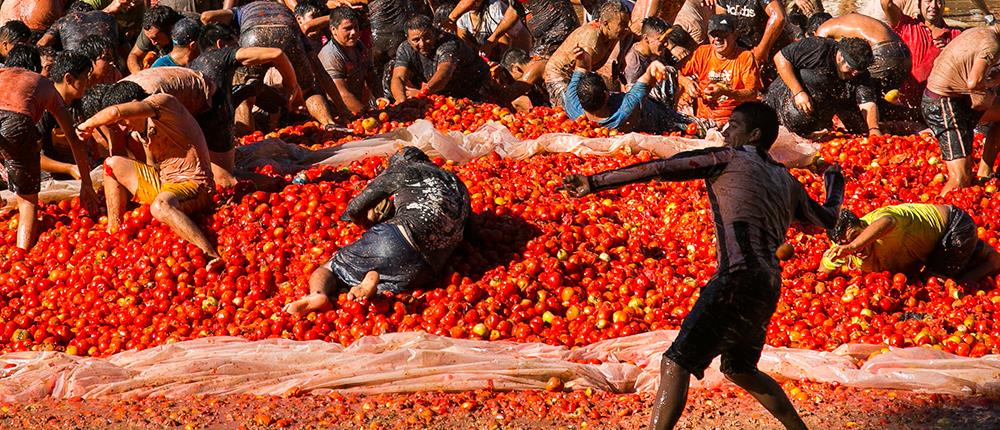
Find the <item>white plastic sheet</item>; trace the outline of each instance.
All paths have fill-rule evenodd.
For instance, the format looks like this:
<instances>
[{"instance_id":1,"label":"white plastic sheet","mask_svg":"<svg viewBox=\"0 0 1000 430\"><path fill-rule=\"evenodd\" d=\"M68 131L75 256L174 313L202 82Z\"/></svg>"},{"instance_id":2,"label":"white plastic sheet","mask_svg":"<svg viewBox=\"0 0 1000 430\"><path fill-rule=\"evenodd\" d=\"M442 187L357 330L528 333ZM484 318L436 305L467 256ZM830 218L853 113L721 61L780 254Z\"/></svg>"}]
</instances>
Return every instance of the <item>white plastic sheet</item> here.
<instances>
[{"instance_id":1,"label":"white plastic sheet","mask_svg":"<svg viewBox=\"0 0 1000 430\"><path fill-rule=\"evenodd\" d=\"M39 201L44 202L56 202L73 198L79 195L80 191L80 180L47 180L40 183L40 191L38 195ZM9 190L2 190L0 194L4 201L4 206L0 208L0 212L16 209L16 194ZM92 182L99 191L102 187L103 183L103 168L95 168L90 174Z\"/></svg>"},{"instance_id":2,"label":"white plastic sheet","mask_svg":"<svg viewBox=\"0 0 1000 430\"><path fill-rule=\"evenodd\" d=\"M658 331L605 341L575 349L536 343L493 342L455 339L418 332L396 333L363 338L348 347L320 341L295 341L283 339L252 341L231 337L202 338L138 351L127 351L105 358L81 358L57 352L21 352L0 356L0 402L34 401L49 396L56 398L139 398L149 396L177 397L232 394L283 395L299 392L321 394L334 390L365 393L432 391L459 391L492 387L499 390L543 389L551 376L559 376L569 389L593 388L620 393L656 391L660 358L675 336L677 331ZM852 353L881 350L880 346L849 345L832 352L765 347L759 368L779 379L809 380L867 388L887 388L950 394L1000 394L1000 356L993 355L975 359L964 358L926 348L893 349L861 363ZM715 360L702 381L695 381L693 387L713 387L725 381ZM591 359L602 360L601 364L580 364Z\"/></svg>"},{"instance_id":3,"label":"white plastic sheet","mask_svg":"<svg viewBox=\"0 0 1000 430\"><path fill-rule=\"evenodd\" d=\"M602 155L647 150L661 157L668 157L682 151L723 145L723 137L718 131L711 131L705 139L659 136L634 133L604 138L587 138L567 133L550 133L531 140L519 140L504 126L495 122L489 122L468 135L455 131L443 133L435 129L430 121L419 119L408 127L368 139L350 142L336 147L313 151L272 139L237 148L237 164L242 168L252 168L262 164L270 164L285 172L292 172L315 164L341 166L370 156L389 156L404 146L414 146L430 154L460 163L464 163L495 151L504 158L523 159L542 153L560 153L569 152L581 155ZM782 127L770 154L777 160L790 167L802 167L811 163L819 150L819 144L796 136Z\"/></svg>"}]
</instances>

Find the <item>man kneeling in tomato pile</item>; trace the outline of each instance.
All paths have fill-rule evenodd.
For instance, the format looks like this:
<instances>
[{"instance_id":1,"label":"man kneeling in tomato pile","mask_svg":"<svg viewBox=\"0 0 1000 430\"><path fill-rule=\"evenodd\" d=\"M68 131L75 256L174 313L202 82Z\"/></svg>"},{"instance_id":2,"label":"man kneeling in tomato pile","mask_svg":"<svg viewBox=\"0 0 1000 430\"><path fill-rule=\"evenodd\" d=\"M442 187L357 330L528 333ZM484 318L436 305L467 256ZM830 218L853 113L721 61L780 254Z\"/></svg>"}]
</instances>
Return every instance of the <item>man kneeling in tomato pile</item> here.
<instances>
[{"instance_id":1,"label":"man kneeling in tomato pile","mask_svg":"<svg viewBox=\"0 0 1000 430\"><path fill-rule=\"evenodd\" d=\"M337 291L349 287L348 299L357 300L367 299L377 293L400 293L411 290L433 279L434 274L440 270L464 236L466 222L471 212L468 190L457 176L438 167L418 148L405 147L389 159L387 169L371 181L362 192L350 202L341 217L342 221L351 221L363 225L375 223L359 240L338 250L330 261L314 271L310 278L310 294L285 306L285 311L294 314L303 314L323 307Z\"/></svg>"},{"instance_id":2,"label":"man kneeling in tomato pile","mask_svg":"<svg viewBox=\"0 0 1000 430\"><path fill-rule=\"evenodd\" d=\"M656 160L591 176L571 175L564 178L564 186L574 197L638 182L653 180L677 181L704 178L714 214L718 261L718 271L703 289L674 342L661 359L661 379L649 429L673 428L683 411L691 374L700 379L714 357L722 355L721 370L727 378L749 392L789 429L806 429L805 425L778 384L757 368L769 321L776 308L781 286L781 268L775 255L793 219L830 228L835 225L845 182L838 166L833 166L824 173L827 199L822 205L811 199L802 185L767 154L778 134L778 117L774 110L760 102L747 102L736 107L724 132L726 146L684 152L667 159Z\"/></svg>"},{"instance_id":3,"label":"man kneeling in tomato pile","mask_svg":"<svg viewBox=\"0 0 1000 430\"><path fill-rule=\"evenodd\" d=\"M836 226L828 234L834 245L825 253L819 270L826 272L834 271L844 265L857 266L866 272L890 271L897 273L914 273L923 268L931 274L955 278L960 281L976 281L985 276L1000 272L1000 255L989 244L978 238L976 225L971 217L960 208L949 205L915 204L901 204L877 209L860 218L848 210L842 210Z\"/></svg>"},{"instance_id":4,"label":"man kneeling in tomato pile","mask_svg":"<svg viewBox=\"0 0 1000 430\"><path fill-rule=\"evenodd\" d=\"M209 271L222 263L219 253L200 229L186 214L204 210L213 206L212 194L215 188L207 145L200 127L195 119L178 99L168 94L148 95L137 83L123 80L110 87L102 98L103 109L77 127L81 137L86 138L97 128L115 124L148 149L158 167L121 156L111 156L105 162L104 186L108 212L108 232L116 232L126 208L125 192L131 193L140 204L149 204L152 216L169 226L177 235L200 248L210 259L208 266Z\"/></svg>"}]
</instances>

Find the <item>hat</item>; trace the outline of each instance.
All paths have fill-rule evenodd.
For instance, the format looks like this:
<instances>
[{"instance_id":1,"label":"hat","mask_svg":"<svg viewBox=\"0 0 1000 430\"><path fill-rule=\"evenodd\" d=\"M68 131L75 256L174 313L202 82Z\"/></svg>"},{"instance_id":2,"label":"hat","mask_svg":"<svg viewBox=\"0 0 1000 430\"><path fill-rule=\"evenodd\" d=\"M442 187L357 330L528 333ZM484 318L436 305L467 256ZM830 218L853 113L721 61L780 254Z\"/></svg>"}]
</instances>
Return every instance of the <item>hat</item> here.
<instances>
[{"instance_id":1,"label":"hat","mask_svg":"<svg viewBox=\"0 0 1000 430\"><path fill-rule=\"evenodd\" d=\"M711 17L708 23L707 29L709 34L716 32L734 33L737 19L733 15L727 14L719 14Z\"/></svg>"}]
</instances>

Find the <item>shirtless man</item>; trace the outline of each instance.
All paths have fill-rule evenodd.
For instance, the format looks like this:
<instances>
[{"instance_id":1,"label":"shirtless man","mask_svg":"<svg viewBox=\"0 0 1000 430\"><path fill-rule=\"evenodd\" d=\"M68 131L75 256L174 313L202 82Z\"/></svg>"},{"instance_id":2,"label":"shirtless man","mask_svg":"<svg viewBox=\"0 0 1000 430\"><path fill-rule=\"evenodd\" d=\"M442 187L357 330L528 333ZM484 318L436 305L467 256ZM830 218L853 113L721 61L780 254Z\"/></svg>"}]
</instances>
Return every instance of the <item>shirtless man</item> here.
<instances>
[{"instance_id":1,"label":"shirtless man","mask_svg":"<svg viewBox=\"0 0 1000 430\"><path fill-rule=\"evenodd\" d=\"M285 306L285 311L293 314L304 315L334 301L338 290L348 289L348 299L364 300L378 293L404 293L434 280L434 275L442 269L456 247L462 241L471 209L468 190L458 177L435 166L422 151L413 147L405 147L388 160L388 167L368 184L348 205L340 219L371 226L358 241L339 249L330 261L314 271L309 282L309 294ZM378 209L390 200L395 212L385 211L380 217Z\"/></svg>"},{"instance_id":2,"label":"shirtless man","mask_svg":"<svg viewBox=\"0 0 1000 430\"><path fill-rule=\"evenodd\" d=\"M64 15L65 0L4 0L0 6L0 24L14 20L23 21L34 34L40 34L47 30L51 25Z\"/></svg>"},{"instance_id":3,"label":"shirtless man","mask_svg":"<svg viewBox=\"0 0 1000 430\"><path fill-rule=\"evenodd\" d=\"M585 24L574 30L552 55L545 67L543 78L553 106L561 106L563 101L563 95L571 79L576 62L574 51L577 47L584 49L589 55L591 59L591 70L601 69L609 59L616 46L627 31L627 23L628 15L624 8L617 2L608 2L601 6L599 21Z\"/></svg>"},{"instance_id":4,"label":"shirtless man","mask_svg":"<svg viewBox=\"0 0 1000 430\"><path fill-rule=\"evenodd\" d=\"M5 22L0 28L0 56L6 57L8 54L16 45L26 43L31 39L31 31L22 21L13 20Z\"/></svg>"},{"instance_id":5,"label":"shirtless man","mask_svg":"<svg viewBox=\"0 0 1000 430\"><path fill-rule=\"evenodd\" d=\"M852 13L830 19L821 25L817 30L816 35L820 37L828 37L838 40L851 37L863 39L872 47L873 62L868 69L869 75L879 83L883 91L898 89L901 82L911 71L911 57L910 50L898 35L887 25L881 21L859 13Z\"/></svg>"},{"instance_id":6,"label":"shirtless man","mask_svg":"<svg viewBox=\"0 0 1000 430\"><path fill-rule=\"evenodd\" d=\"M80 2L74 2L70 7L68 14L55 22L45 33L37 43L38 46L48 46L55 47L60 50L71 50L79 48L83 39L90 35L103 35L108 37L112 40L118 40L118 26L113 16L102 11L96 11L86 3Z\"/></svg>"},{"instance_id":7,"label":"shirtless man","mask_svg":"<svg viewBox=\"0 0 1000 430\"><path fill-rule=\"evenodd\" d=\"M126 205L126 192L141 204L149 204L152 216L170 227L177 235L201 249L209 260L207 267L209 271L222 264L219 253L188 215L212 207L215 188L211 173L207 147L200 127L184 106L170 94L146 95L142 88L132 82L122 81L109 88L102 101L109 105L79 125L77 129L81 137L87 138L96 128L116 125L144 145L158 167L120 156L112 156L105 161L104 187L108 213L108 232L118 231Z\"/></svg>"},{"instance_id":8,"label":"shirtless man","mask_svg":"<svg viewBox=\"0 0 1000 430\"><path fill-rule=\"evenodd\" d=\"M322 72L322 67L315 53L308 50L306 41L292 12L282 4L265 1L257 1L245 5L226 10L209 11L202 14L202 23L236 24L240 30L240 46L244 48L257 47L276 48L281 49L291 62L297 75L297 83L303 93L306 108L311 116L322 125L326 126L334 124L333 115L324 94L338 98L336 88L329 76ZM262 67L253 67L250 72L251 77L262 78L266 69Z\"/></svg>"},{"instance_id":9,"label":"shirtless man","mask_svg":"<svg viewBox=\"0 0 1000 430\"><path fill-rule=\"evenodd\" d=\"M53 83L56 90L67 105L76 105L91 85L90 75L92 68L92 62L84 55L77 51L63 51L58 53L50 68L51 74L50 79ZM41 148L41 170L55 174L59 174L71 177L79 180L82 174L73 160L72 152L66 153L64 144L66 131L61 129L55 117L50 113L46 112L36 126L40 134Z\"/></svg>"},{"instance_id":10,"label":"shirtless man","mask_svg":"<svg viewBox=\"0 0 1000 430\"><path fill-rule=\"evenodd\" d=\"M637 0L631 12L629 27L633 33L641 35L641 29L645 18L656 17L668 23L680 24L700 43L705 43L705 39L696 37L696 35L703 37L708 33L692 33L693 27L689 28L684 24L690 24L694 22L691 18L698 16L706 22L711 15L713 10L711 5L701 0L671 1L654 0ZM685 19L682 25L682 15ZM705 28L703 23L700 28Z\"/></svg>"}]
</instances>

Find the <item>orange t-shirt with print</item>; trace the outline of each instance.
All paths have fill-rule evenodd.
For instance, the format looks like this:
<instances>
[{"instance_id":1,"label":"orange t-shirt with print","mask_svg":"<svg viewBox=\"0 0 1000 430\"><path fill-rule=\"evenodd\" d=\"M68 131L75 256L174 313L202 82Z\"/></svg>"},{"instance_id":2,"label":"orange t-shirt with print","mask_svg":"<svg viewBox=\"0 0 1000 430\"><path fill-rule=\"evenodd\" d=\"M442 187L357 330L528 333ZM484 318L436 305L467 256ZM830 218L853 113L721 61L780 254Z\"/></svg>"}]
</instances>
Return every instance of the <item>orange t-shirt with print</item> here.
<instances>
[{"instance_id":1,"label":"orange t-shirt with print","mask_svg":"<svg viewBox=\"0 0 1000 430\"><path fill-rule=\"evenodd\" d=\"M710 84L724 85L731 89L738 90L755 89L758 93L761 89L759 69L752 52L740 48L735 58L731 59L719 58L711 45L704 45L696 49L682 69L680 73L696 80L699 88L703 90ZM697 100L696 116L714 120L720 123L726 123L739 102L729 98L709 99L700 95Z\"/></svg>"}]
</instances>

